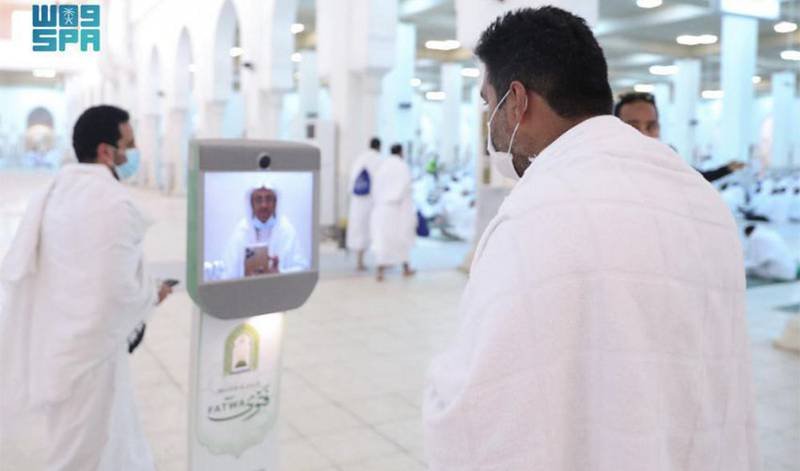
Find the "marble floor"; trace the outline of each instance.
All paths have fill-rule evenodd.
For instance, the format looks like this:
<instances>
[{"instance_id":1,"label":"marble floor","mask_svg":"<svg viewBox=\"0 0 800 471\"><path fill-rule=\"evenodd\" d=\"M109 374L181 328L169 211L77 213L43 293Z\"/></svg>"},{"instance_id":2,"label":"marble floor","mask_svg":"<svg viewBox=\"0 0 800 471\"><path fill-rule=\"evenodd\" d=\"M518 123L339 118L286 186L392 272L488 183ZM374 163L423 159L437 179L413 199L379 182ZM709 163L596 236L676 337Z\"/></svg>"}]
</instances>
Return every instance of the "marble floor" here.
<instances>
[{"instance_id":1,"label":"marble floor","mask_svg":"<svg viewBox=\"0 0 800 471\"><path fill-rule=\"evenodd\" d=\"M456 304L467 277L453 268L460 263L467 249L465 245L424 240L413 253L411 261L422 269L416 277L407 280L394 272L380 285L371 276L350 274L346 268L352 261L330 244L321 247L322 278L306 306L285 315L283 374L280 395L280 442L282 471L412 471L425 469L420 426L420 402L425 370L433 354L442 347L457 324ZM191 313L191 303L184 290L179 289L151 316L144 345L132 356L137 398L144 427L161 471L187 469L186 411ZM772 343L792 314L777 308L800 302L800 283L762 286L748 290L748 317L758 401L759 435L765 471L800 470L800 356L774 349ZM135 197L156 221L147 237L145 251L154 271L164 276L182 275L185 246L185 199L134 189ZM31 191L45 183L47 175L28 173L0 173L0 258L4 255ZM41 470L41 427L38 418L32 418L0 443L0 470Z\"/></svg>"}]
</instances>

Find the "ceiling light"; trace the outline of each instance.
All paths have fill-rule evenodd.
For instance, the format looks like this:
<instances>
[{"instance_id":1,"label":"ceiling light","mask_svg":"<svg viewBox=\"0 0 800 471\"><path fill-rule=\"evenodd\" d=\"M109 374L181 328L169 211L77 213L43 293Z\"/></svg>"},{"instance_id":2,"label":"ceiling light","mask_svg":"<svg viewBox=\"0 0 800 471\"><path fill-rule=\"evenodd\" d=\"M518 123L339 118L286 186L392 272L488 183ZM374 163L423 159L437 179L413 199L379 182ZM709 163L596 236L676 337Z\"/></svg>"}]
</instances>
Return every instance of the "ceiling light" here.
<instances>
[{"instance_id":1,"label":"ceiling light","mask_svg":"<svg viewBox=\"0 0 800 471\"><path fill-rule=\"evenodd\" d=\"M710 100L723 98L724 94L722 90L705 90L701 92L701 94L702 98Z\"/></svg>"},{"instance_id":2,"label":"ceiling light","mask_svg":"<svg viewBox=\"0 0 800 471\"><path fill-rule=\"evenodd\" d=\"M714 44L718 41L718 37L716 35L710 34L705 34L698 36L699 44L703 45L707 45Z\"/></svg>"},{"instance_id":3,"label":"ceiling light","mask_svg":"<svg viewBox=\"0 0 800 471\"><path fill-rule=\"evenodd\" d=\"M795 23L787 21L782 21L775 24L774 27L774 31L778 33L790 33L795 31L798 29L798 25Z\"/></svg>"},{"instance_id":4,"label":"ceiling light","mask_svg":"<svg viewBox=\"0 0 800 471\"><path fill-rule=\"evenodd\" d=\"M674 65L654 65L649 68L649 72L654 75L667 76L671 75L675 75L678 71L678 66Z\"/></svg>"},{"instance_id":5,"label":"ceiling light","mask_svg":"<svg viewBox=\"0 0 800 471\"><path fill-rule=\"evenodd\" d=\"M461 74L464 77L475 78L480 77L480 71L478 68L468 67L462 69Z\"/></svg>"},{"instance_id":6,"label":"ceiling light","mask_svg":"<svg viewBox=\"0 0 800 471\"><path fill-rule=\"evenodd\" d=\"M662 0L637 0L636 4L641 8L647 9L654 8L658 7L662 5Z\"/></svg>"},{"instance_id":7,"label":"ceiling light","mask_svg":"<svg viewBox=\"0 0 800 471\"><path fill-rule=\"evenodd\" d=\"M717 42L718 38L716 35L708 34L701 35L681 35L676 38L676 42L679 44L688 46L705 45L713 44Z\"/></svg>"},{"instance_id":8,"label":"ceiling light","mask_svg":"<svg viewBox=\"0 0 800 471\"><path fill-rule=\"evenodd\" d=\"M428 91L430 92L426 92L425 97L427 100L434 101L441 101L445 100L446 96L445 92L441 91Z\"/></svg>"},{"instance_id":9,"label":"ceiling light","mask_svg":"<svg viewBox=\"0 0 800 471\"><path fill-rule=\"evenodd\" d=\"M780 57L784 60L791 61L800 61L800 50L785 50L780 53Z\"/></svg>"},{"instance_id":10,"label":"ceiling light","mask_svg":"<svg viewBox=\"0 0 800 471\"><path fill-rule=\"evenodd\" d=\"M302 62L302 54L298 52L291 54L291 61L297 63Z\"/></svg>"},{"instance_id":11,"label":"ceiling light","mask_svg":"<svg viewBox=\"0 0 800 471\"><path fill-rule=\"evenodd\" d=\"M756 75L752 77L752 83L754 84L758 84L762 82L762 77Z\"/></svg>"},{"instance_id":12,"label":"ceiling light","mask_svg":"<svg viewBox=\"0 0 800 471\"><path fill-rule=\"evenodd\" d=\"M410 81L410 85L415 88L420 86L422 84L422 80L418 78L412 78Z\"/></svg>"},{"instance_id":13,"label":"ceiling light","mask_svg":"<svg viewBox=\"0 0 800 471\"><path fill-rule=\"evenodd\" d=\"M455 40L441 40L443 41L435 40L426 41L425 46L427 49L445 51L457 50L461 46L459 41Z\"/></svg>"},{"instance_id":14,"label":"ceiling light","mask_svg":"<svg viewBox=\"0 0 800 471\"><path fill-rule=\"evenodd\" d=\"M655 91L655 85L651 84L638 84L634 85L634 92L645 93L651 93Z\"/></svg>"},{"instance_id":15,"label":"ceiling light","mask_svg":"<svg viewBox=\"0 0 800 471\"><path fill-rule=\"evenodd\" d=\"M291 25L290 30L292 34L297 34L301 33L305 31L305 27L303 24L299 23L295 23Z\"/></svg>"},{"instance_id":16,"label":"ceiling light","mask_svg":"<svg viewBox=\"0 0 800 471\"><path fill-rule=\"evenodd\" d=\"M54 78L56 75L56 71L53 69L34 69L32 73L34 77L39 78Z\"/></svg>"},{"instance_id":17,"label":"ceiling light","mask_svg":"<svg viewBox=\"0 0 800 471\"><path fill-rule=\"evenodd\" d=\"M232 47L229 52L231 57L235 58L241 56L244 52L243 48L239 47Z\"/></svg>"}]
</instances>

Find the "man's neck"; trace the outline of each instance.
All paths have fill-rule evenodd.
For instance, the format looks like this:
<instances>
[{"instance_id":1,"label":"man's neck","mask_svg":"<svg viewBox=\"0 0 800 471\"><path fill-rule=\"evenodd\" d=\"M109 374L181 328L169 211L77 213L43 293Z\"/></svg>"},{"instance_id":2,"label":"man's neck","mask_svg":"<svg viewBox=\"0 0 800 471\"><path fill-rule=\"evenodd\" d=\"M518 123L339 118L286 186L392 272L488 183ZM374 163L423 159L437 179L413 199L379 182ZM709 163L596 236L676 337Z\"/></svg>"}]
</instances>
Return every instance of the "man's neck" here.
<instances>
[{"instance_id":1,"label":"man's neck","mask_svg":"<svg viewBox=\"0 0 800 471\"><path fill-rule=\"evenodd\" d=\"M95 161L89 162L84 162L78 161L78 164L83 165L100 166L104 167L109 171L116 180L120 181L119 177L117 174L115 169L102 162Z\"/></svg>"},{"instance_id":2,"label":"man's neck","mask_svg":"<svg viewBox=\"0 0 800 471\"><path fill-rule=\"evenodd\" d=\"M539 154L571 129L589 119L590 119L596 116L580 116L582 117L568 118L559 118L554 120L547 137L546 144L535 155Z\"/></svg>"}]
</instances>

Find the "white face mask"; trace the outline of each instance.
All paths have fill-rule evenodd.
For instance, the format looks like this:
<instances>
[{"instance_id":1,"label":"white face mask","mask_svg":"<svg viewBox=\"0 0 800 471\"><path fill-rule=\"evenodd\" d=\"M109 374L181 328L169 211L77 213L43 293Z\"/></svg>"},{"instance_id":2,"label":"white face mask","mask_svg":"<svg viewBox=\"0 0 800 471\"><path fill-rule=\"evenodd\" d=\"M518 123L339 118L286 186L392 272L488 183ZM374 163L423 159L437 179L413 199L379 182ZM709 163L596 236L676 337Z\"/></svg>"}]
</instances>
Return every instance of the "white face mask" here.
<instances>
[{"instance_id":1,"label":"white face mask","mask_svg":"<svg viewBox=\"0 0 800 471\"><path fill-rule=\"evenodd\" d=\"M276 224L276 219L274 215L265 222L261 222L257 217L252 217L252 223L255 230L257 242L264 242L268 241L274 228Z\"/></svg>"},{"instance_id":2,"label":"white face mask","mask_svg":"<svg viewBox=\"0 0 800 471\"><path fill-rule=\"evenodd\" d=\"M495 149L492 139L491 125L492 121L502 104L508 96L511 90L509 89L498 103L493 111L487 124L488 131L487 136L487 148L492 166L503 176L510 179L519 180L520 176L515 169L513 162L513 157L511 153L512 146L517 132L521 122L517 123L512 133L507 152L500 152Z\"/></svg>"}]
</instances>

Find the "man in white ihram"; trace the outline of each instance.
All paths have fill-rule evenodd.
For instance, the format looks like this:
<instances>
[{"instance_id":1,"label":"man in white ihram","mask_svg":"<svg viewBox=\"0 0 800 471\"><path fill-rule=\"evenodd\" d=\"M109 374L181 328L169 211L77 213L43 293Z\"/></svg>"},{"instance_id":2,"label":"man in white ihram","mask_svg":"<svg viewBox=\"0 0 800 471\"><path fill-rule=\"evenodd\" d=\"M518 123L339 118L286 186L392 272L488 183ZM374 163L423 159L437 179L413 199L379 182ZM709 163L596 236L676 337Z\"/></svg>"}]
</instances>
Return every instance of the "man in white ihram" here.
<instances>
[{"instance_id":1,"label":"man in white ihram","mask_svg":"<svg viewBox=\"0 0 800 471\"><path fill-rule=\"evenodd\" d=\"M778 232L766 225L750 225L744 228L744 259L746 274L767 280L784 281L790 281L800 278L800 261L797 254L793 252Z\"/></svg>"},{"instance_id":2,"label":"man in white ihram","mask_svg":"<svg viewBox=\"0 0 800 471\"><path fill-rule=\"evenodd\" d=\"M603 53L584 20L555 7L517 10L497 20L483 34L475 52L486 67L482 94L492 112L488 135L492 159L503 173L519 180L480 239L460 308L462 322L455 339L431 366L423 407L426 451L430 470L554 471L759 470L749 348L746 327L742 252L733 218L715 190L669 148L610 115L612 100Z\"/></svg>"},{"instance_id":3,"label":"man in white ihram","mask_svg":"<svg viewBox=\"0 0 800 471\"><path fill-rule=\"evenodd\" d=\"M370 244L370 220L373 209L372 187L376 173L381 163L380 147L382 142L377 138L372 138L370 142L370 148L359 156L354 163L351 170L350 185L352 189L349 206L346 237L346 247L357 252L357 271L365 271L364 255Z\"/></svg>"},{"instance_id":4,"label":"man in white ihram","mask_svg":"<svg viewBox=\"0 0 800 471\"><path fill-rule=\"evenodd\" d=\"M13 412L44 411L48 434L46 464L47 470L154 471L154 462L138 422L128 363L128 335L171 291L167 285L158 286L144 269L142 245L148 223L118 179L130 178L136 171L139 159L133 146L133 133L127 112L111 106L96 106L83 113L74 125L73 144L79 163L65 166L44 192L33 198L0 271L5 298L0 315L0 353L4 363L0 373L0 408L3 428L20 419ZM0 435L7 435L10 430L0 430Z\"/></svg>"},{"instance_id":5,"label":"man in white ihram","mask_svg":"<svg viewBox=\"0 0 800 471\"><path fill-rule=\"evenodd\" d=\"M295 228L287 218L278 212L278 193L273 184L265 183L247 192L247 210L249 215L241 220L235 229L226 246L223 257L225 279L233 279L245 276L245 257L248 247L266 246L272 263L269 273L284 273L304 270L309 268L309 263L300 245Z\"/></svg>"},{"instance_id":6,"label":"man in white ihram","mask_svg":"<svg viewBox=\"0 0 800 471\"><path fill-rule=\"evenodd\" d=\"M416 273L409 265L410 252L416 240L416 212L414 206L411 187L412 183L410 169L403 160L402 145L396 144L391 147L391 156L382 163L374 177L374 207L370 225L370 235L377 266L377 281L383 281L386 268L391 265L402 264L403 276L410 277Z\"/></svg>"}]
</instances>

